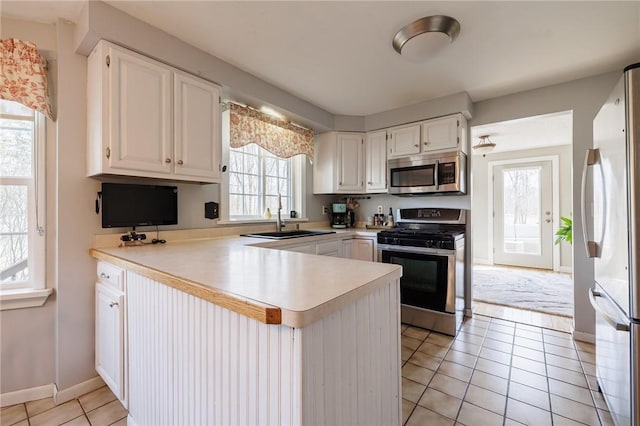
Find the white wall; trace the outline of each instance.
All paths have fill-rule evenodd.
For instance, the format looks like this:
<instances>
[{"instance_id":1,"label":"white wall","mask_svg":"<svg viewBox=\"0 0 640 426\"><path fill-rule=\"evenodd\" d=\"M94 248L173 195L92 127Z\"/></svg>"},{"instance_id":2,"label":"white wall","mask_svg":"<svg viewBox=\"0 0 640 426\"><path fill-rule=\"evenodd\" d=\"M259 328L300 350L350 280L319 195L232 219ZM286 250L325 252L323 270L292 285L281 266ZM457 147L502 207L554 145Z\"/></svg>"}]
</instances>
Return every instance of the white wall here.
<instances>
[{"instance_id":1,"label":"white wall","mask_svg":"<svg viewBox=\"0 0 640 426\"><path fill-rule=\"evenodd\" d=\"M572 211L571 184L572 180L571 145L564 145L555 147L488 154L484 157L475 155L472 159L473 163L471 182L472 191L471 210L472 222L476 224L486 224L490 221L489 211L492 200L488 197L488 187L490 170L489 165L492 161L510 160L548 156L558 156L559 162L559 211L561 216L569 216ZM488 255L492 249L487 226L482 225L472 227L472 237L474 260L480 263L488 263ZM560 267L570 268L572 264L572 246L563 242L560 246ZM559 218L554 225L554 233L558 226Z\"/></svg>"}]
</instances>

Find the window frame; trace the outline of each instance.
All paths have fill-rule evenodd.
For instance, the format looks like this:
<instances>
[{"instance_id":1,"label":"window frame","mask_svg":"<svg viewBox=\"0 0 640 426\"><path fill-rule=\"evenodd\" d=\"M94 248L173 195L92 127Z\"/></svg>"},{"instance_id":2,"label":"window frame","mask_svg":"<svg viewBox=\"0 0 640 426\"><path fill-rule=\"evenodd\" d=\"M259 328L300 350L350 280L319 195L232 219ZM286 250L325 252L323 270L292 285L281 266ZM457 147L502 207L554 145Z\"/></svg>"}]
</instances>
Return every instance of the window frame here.
<instances>
[{"instance_id":1,"label":"window frame","mask_svg":"<svg viewBox=\"0 0 640 426\"><path fill-rule=\"evenodd\" d=\"M37 306L41 306L52 292L52 288L46 289L46 236L45 232L46 220L46 146L47 118L42 114L34 110L34 128L32 158L32 170L31 177L2 177L2 185L27 185L27 207L27 231L29 270L29 280L15 283L0 283L0 310L14 309ZM1 118L13 118L8 114L0 114Z\"/></svg>"},{"instance_id":2,"label":"window frame","mask_svg":"<svg viewBox=\"0 0 640 426\"><path fill-rule=\"evenodd\" d=\"M229 122L230 112L227 110L222 113L222 158L223 164L227 164L227 170L223 175L220 190L220 217L219 224L259 223L263 222L267 223L275 221L276 211L271 211L272 219L263 219L261 211L258 216L230 216L229 205L229 194L230 176L231 172L229 164L230 152ZM298 218L290 219L290 211L282 211L281 217L291 222L300 222L307 221L306 212L306 201L305 196L307 164L306 157L302 155L298 155L287 159L290 163L290 181L289 196L291 197L289 210L296 210ZM264 169L262 163L260 172L262 177L260 192L261 197L264 197Z\"/></svg>"}]
</instances>

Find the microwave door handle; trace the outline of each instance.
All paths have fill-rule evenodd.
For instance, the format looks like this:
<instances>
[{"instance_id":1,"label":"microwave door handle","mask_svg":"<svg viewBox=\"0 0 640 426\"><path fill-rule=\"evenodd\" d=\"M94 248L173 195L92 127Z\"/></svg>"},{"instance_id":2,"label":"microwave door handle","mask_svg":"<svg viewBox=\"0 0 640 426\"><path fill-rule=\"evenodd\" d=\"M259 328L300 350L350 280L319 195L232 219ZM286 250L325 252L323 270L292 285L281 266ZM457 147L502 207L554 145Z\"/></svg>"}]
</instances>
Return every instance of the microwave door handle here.
<instances>
[{"instance_id":1,"label":"microwave door handle","mask_svg":"<svg viewBox=\"0 0 640 426\"><path fill-rule=\"evenodd\" d=\"M439 188L439 160L437 160L435 161L434 174L434 181L436 190L440 189Z\"/></svg>"},{"instance_id":2,"label":"microwave door handle","mask_svg":"<svg viewBox=\"0 0 640 426\"><path fill-rule=\"evenodd\" d=\"M589 166L593 166L597 163L598 153L598 148L594 149L587 149L583 165L581 184L581 210L582 232L586 251L589 258L598 257L598 246L596 242L589 240L586 216L586 196L587 174Z\"/></svg>"}]
</instances>

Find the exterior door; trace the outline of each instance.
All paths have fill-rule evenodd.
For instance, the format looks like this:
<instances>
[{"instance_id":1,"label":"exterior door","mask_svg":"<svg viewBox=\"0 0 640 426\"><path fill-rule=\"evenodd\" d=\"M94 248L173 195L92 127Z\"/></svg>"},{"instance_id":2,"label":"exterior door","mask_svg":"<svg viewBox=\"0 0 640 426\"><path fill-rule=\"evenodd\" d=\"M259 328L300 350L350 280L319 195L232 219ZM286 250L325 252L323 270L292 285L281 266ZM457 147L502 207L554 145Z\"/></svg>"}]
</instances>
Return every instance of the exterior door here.
<instances>
[{"instance_id":1,"label":"exterior door","mask_svg":"<svg viewBox=\"0 0 640 426\"><path fill-rule=\"evenodd\" d=\"M494 233L494 263L497 264L545 269L553 269L553 230L552 162L548 160L532 162L502 165L494 167L493 183Z\"/></svg>"}]
</instances>

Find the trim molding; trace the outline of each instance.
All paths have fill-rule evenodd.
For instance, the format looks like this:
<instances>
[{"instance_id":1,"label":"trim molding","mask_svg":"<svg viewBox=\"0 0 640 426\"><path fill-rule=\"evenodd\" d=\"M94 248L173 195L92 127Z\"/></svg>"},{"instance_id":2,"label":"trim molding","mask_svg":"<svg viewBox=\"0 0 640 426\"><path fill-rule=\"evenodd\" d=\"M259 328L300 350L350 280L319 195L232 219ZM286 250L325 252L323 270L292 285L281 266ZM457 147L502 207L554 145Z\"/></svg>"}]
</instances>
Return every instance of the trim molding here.
<instances>
[{"instance_id":1,"label":"trim molding","mask_svg":"<svg viewBox=\"0 0 640 426\"><path fill-rule=\"evenodd\" d=\"M559 268L559 272L564 273L572 274L573 272L573 267L571 266L562 266Z\"/></svg>"},{"instance_id":2,"label":"trim molding","mask_svg":"<svg viewBox=\"0 0 640 426\"><path fill-rule=\"evenodd\" d=\"M6 290L0 291L0 310L5 310L26 308L42 306L53 291L53 288L37 289L27 288L29 289L24 289Z\"/></svg>"},{"instance_id":3,"label":"trim molding","mask_svg":"<svg viewBox=\"0 0 640 426\"><path fill-rule=\"evenodd\" d=\"M576 331L572 325L571 329L571 333L573 337L574 340L590 343L595 344L595 334L580 332Z\"/></svg>"},{"instance_id":4,"label":"trim molding","mask_svg":"<svg viewBox=\"0 0 640 426\"><path fill-rule=\"evenodd\" d=\"M53 398L56 405L58 405L71 400L102 387L106 384L99 375L88 380L72 386L68 388L58 391L57 386L53 383Z\"/></svg>"},{"instance_id":5,"label":"trim molding","mask_svg":"<svg viewBox=\"0 0 640 426\"><path fill-rule=\"evenodd\" d=\"M54 392L54 384L44 385L1 394L0 395L0 407L5 407L30 401L52 397Z\"/></svg>"}]
</instances>

